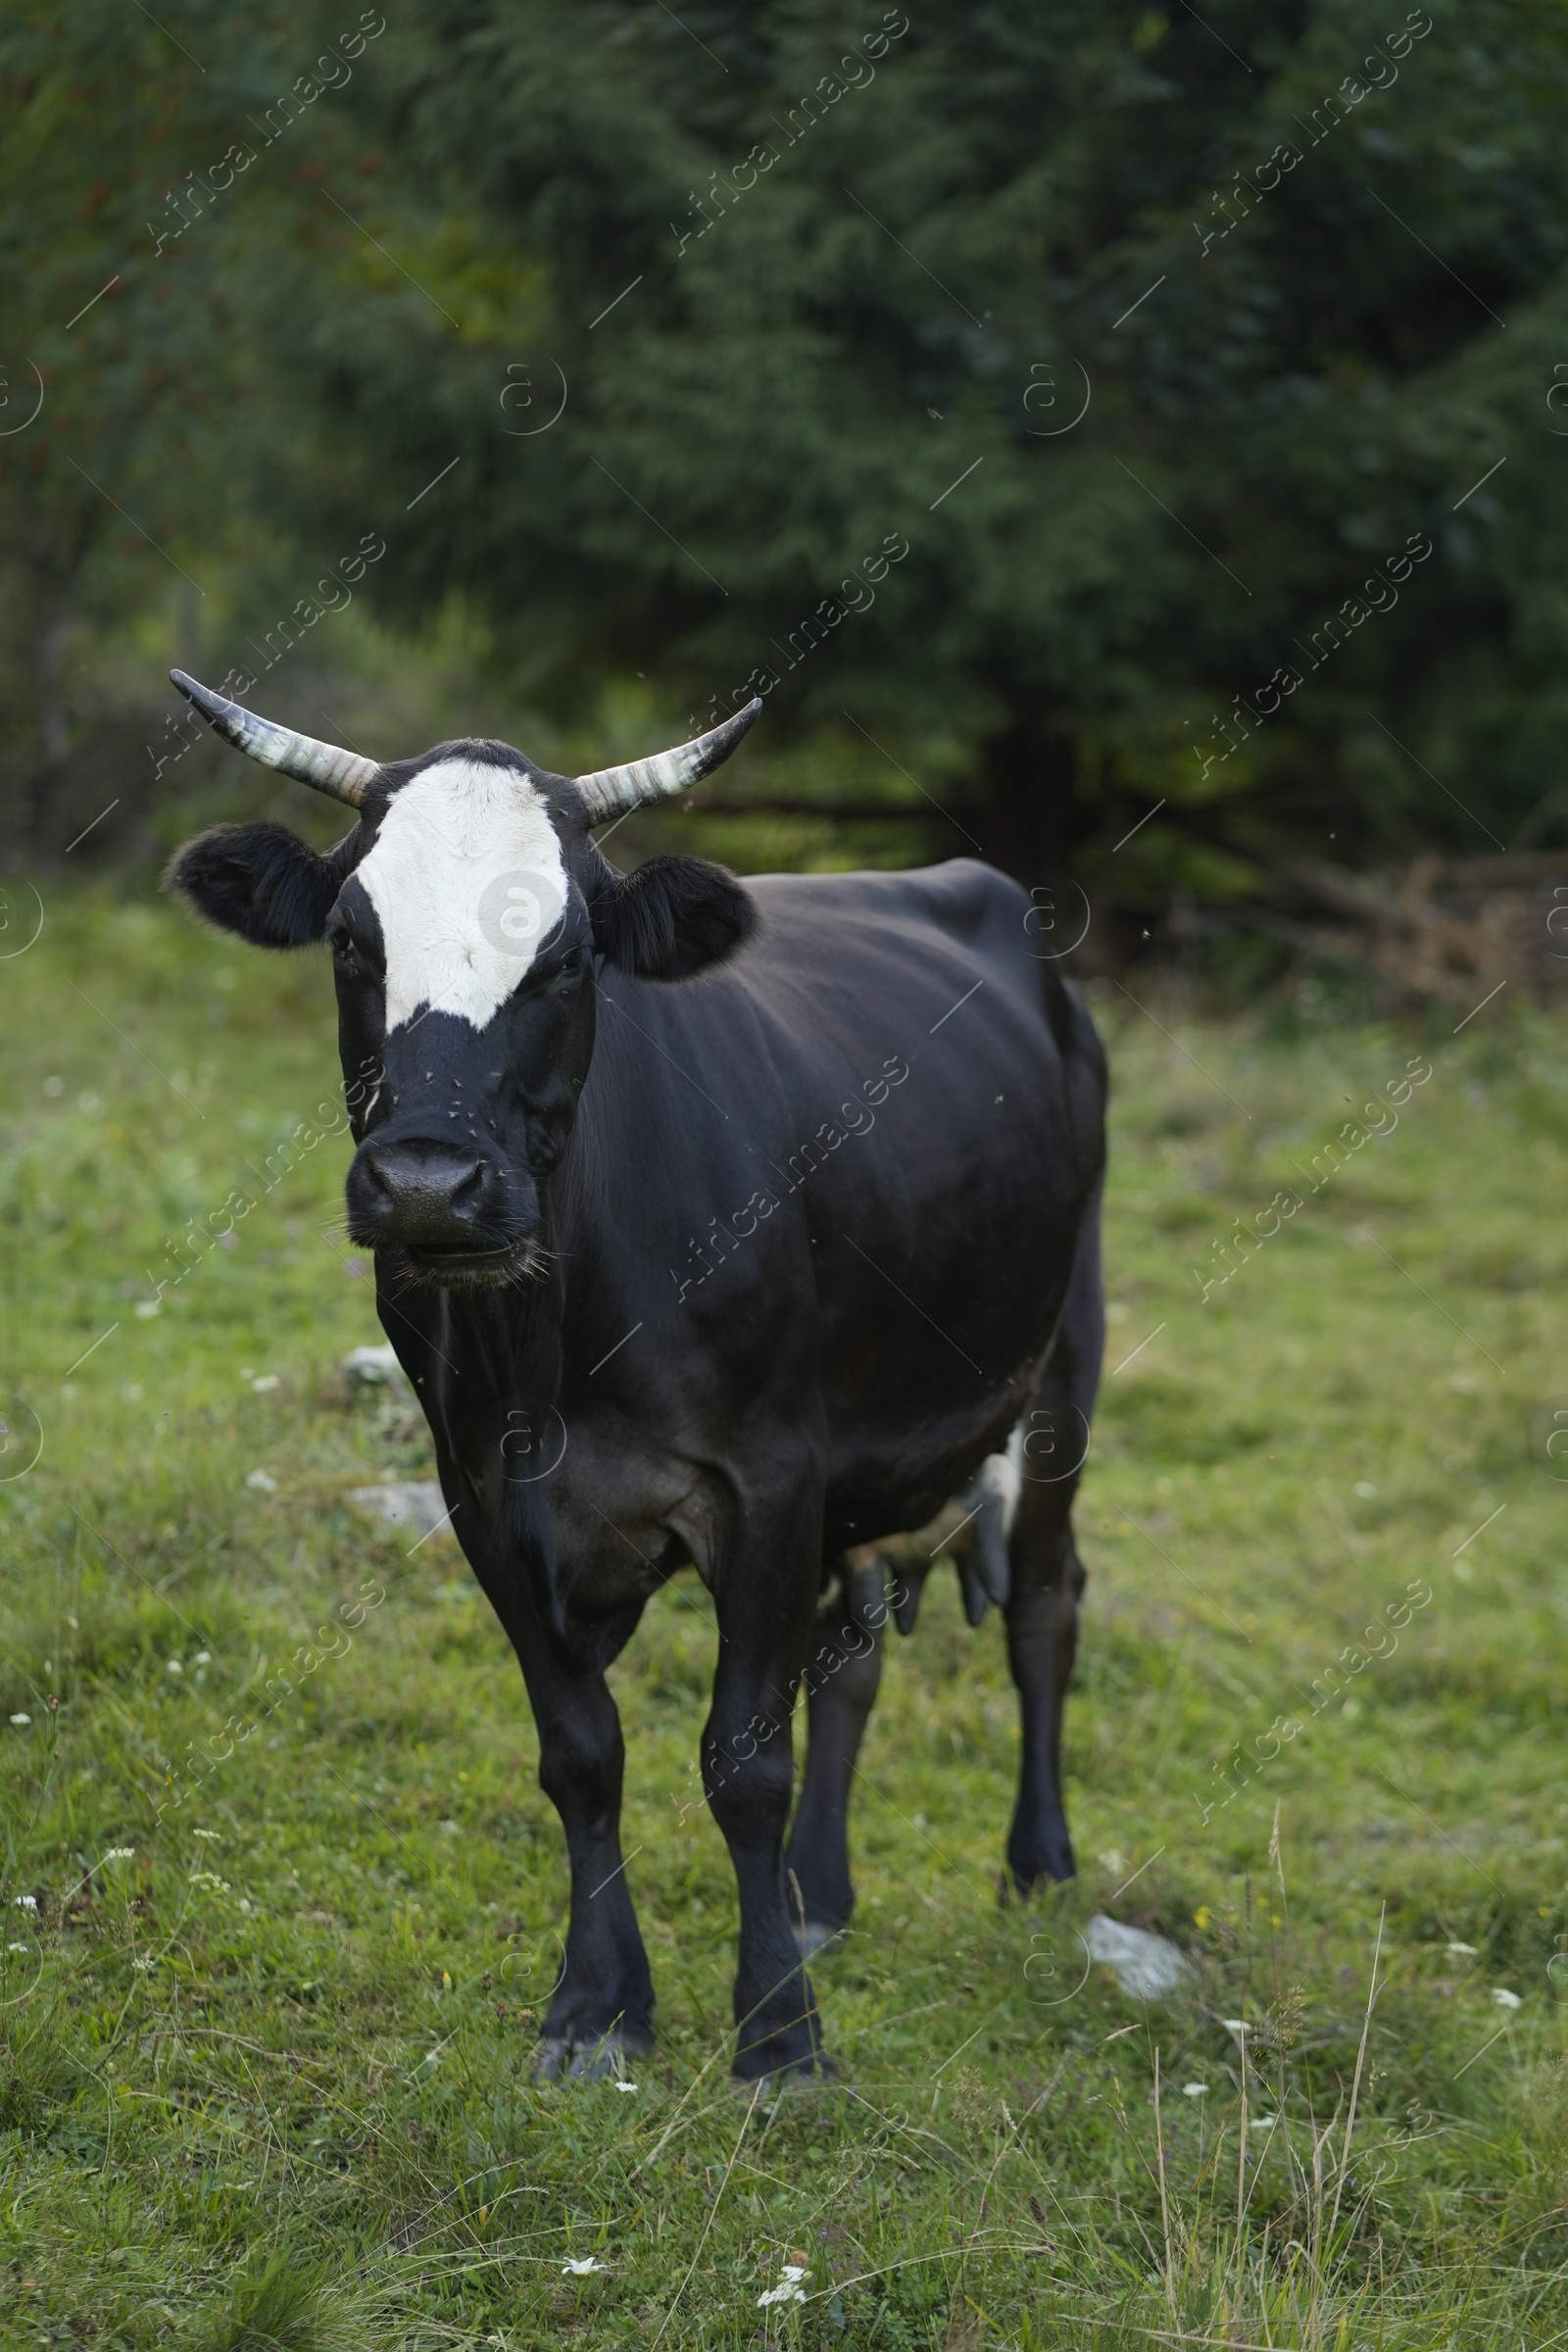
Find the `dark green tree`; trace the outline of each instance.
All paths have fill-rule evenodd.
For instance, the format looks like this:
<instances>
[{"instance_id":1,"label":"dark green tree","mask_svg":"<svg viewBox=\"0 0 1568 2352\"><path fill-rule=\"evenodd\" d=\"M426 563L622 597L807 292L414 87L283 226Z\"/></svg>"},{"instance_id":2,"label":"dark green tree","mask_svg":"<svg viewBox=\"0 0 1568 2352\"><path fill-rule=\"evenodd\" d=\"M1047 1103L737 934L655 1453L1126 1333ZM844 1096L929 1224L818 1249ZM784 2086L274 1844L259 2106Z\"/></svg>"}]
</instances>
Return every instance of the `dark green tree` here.
<instances>
[{"instance_id":1,"label":"dark green tree","mask_svg":"<svg viewBox=\"0 0 1568 2352\"><path fill-rule=\"evenodd\" d=\"M80 0L69 10L19 0L0 19L0 804L8 856L61 844L57 814L69 765L105 717L81 683L82 652L95 635L133 628L142 612L173 611L187 650L224 602L220 584L244 530L235 494L269 355L250 340L268 276L307 241L321 207L317 183L351 125L340 104L374 34L346 12L273 5L262 17L225 3L154 17L118 0ZM162 752L179 750L183 735L143 747L144 724L112 754L122 800L145 801ZM164 699L156 666L149 662L142 710ZM268 411L269 456L280 455L279 411Z\"/></svg>"},{"instance_id":2,"label":"dark green tree","mask_svg":"<svg viewBox=\"0 0 1568 2352\"><path fill-rule=\"evenodd\" d=\"M300 512L350 527L386 486L445 478L402 518L382 580L412 620L457 590L486 616L512 679L568 711L606 675L649 672L678 724L765 690L774 744L833 725L860 754L859 793L909 789L842 718L846 710L1002 860L1033 874L1108 846L1161 800L1116 870L1213 877L1217 846L1303 845L1346 858L1434 837L1481 849L1509 835L1555 778L1568 602L1567 418L1547 407L1568 358L1563 290L1568 20L1532 0L1376 11L1336 0L1265 10L1012 0L848 16L815 0L781 5L551 9L533 0L427 0L394 24L365 120L390 158L370 228L397 268L341 220L331 301L318 270L291 302L293 391L310 390L318 458L298 478ZM871 580L865 562L906 542L909 553ZM795 788L849 772L824 755Z\"/></svg>"},{"instance_id":3,"label":"dark green tree","mask_svg":"<svg viewBox=\"0 0 1568 2352\"><path fill-rule=\"evenodd\" d=\"M1426 839L1481 849L1554 821L1568 587L1565 577L1564 20L1526 0L1373 16L1341 3L1272 12L1004 4L841 20L821 5L550 10L528 0L420 0L392 19L280 5L146 14L98 0L63 14L23 1L0 28L0 255L6 297L0 421L0 561L8 771L43 787L74 738L69 649L176 588L228 660L245 658L204 597L219 551L257 559L288 522L311 562L381 524L394 544L375 579L396 617L417 627L456 596L485 630L508 685L570 719L615 680L654 680L627 727L694 726L758 688L771 713L735 794L917 810L933 848L973 841L1029 875L1096 864L1158 802L1113 869L1149 887L1220 881L1292 845L1365 857Z\"/></svg>"}]
</instances>

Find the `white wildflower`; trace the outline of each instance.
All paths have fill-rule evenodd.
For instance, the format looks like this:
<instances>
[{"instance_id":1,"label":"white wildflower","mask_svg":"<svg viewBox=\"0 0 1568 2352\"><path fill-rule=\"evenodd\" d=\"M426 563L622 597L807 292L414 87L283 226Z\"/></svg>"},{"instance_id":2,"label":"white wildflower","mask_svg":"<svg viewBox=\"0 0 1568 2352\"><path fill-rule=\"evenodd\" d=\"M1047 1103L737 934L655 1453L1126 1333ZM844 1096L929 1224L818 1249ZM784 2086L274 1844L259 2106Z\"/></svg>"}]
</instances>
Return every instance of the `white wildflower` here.
<instances>
[{"instance_id":1,"label":"white wildflower","mask_svg":"<svg viewBox=\"0 0 1568 2352\"><path fill-rule=\"evenodd\" d=\"M190 1885L207 1885L220 1891L229 1891L229 1884L214 1874L206 1871L197 1871L190 1874Z\"/></svg>"},{"instance_id":2,"label":"white wildflower","mask_svg":"<svg viewBox=\"0 0 1568 2352\"><path fill-rule=\"evenodd\" d=\"M10 1723L17 1727L25 1727L31 1724L30 1714L25 1712L15 1712L10 1715Z\"/></svg>"},{"instance_id":3,"label":"white wildflower","mask_svg":"<svg viewBox=\"0 0 1568 2352\"><path fill-rule=\"evenodd\" d=\"M195 1663L199 1666L205 1665L211 1662L211 1653L204 1649L197 1652L195 1658Z\"/></svg>"},{"instance_id":4,"label":"white wildflower","mask_svg":"<svg viewBox=\"0 0 1568 2352\"><path fill-rule=\"evenodd\" d=\"M25 1943L19 1941L11 1941L7 1948L11 1952L26 1954L29 1948Z\"/></svg>"},{"instance_id":5,"label":"white wildflower","mask_svg":"<svg viewBox=\"0 0 1568 2352\"><path fill-rule=\"evenodd\" d=\"M107 1850L103 1858L107 1862L113 1862L133 1858L135 1853L136 1849L129 1846L117 1846Z\"/></svg>"},{"instance_id":6,"label":"white wildflower","mask_svg":"<svg viewBox=\"0 0 1568 2352\"><path fill-rule=\"evenodd\" d=\"M634 2093L639 2089L639 2085L634 2082L623 2079L618 2079L613 2082L613 2086L618 2092L627 2093Z\"/></svg>"},{"instance_id":7,"label":"white wildflower","mask_svg":"<svg viewBox=\"0 0 1568 2352\"><path fill-rule=\"evenodd\" d=\"M1516 2010L1522 2006L1522 1996L1508 1988L1493 1987L1490 1995L1497 2005L1507 2010Z\"/></svg>"},{"instance_id":8,"label":"white wildflower","mask_svg":"<svg viewBox=\"0 0 1568 2352\"><path fill-rule=\"evenodd\" d=\"M37 1908L36 1897L30 1894L23 1893L14 1898L14 1907L19 1907L30 1912L36 1912Z\"/></svg>"},{"instance_id":9,"label":"white wildflower","mask_svg":"<svg viewBox=\"0 0 1568 2352\"><path fill-rule=\"evenodd\" d=\"M1467 1943L1458 1941L1451 1941L1445 1947L1447 1954L1457 1956L1476 1956L1477 1948Z\"/></svg>"},{"instance_id":10,"label":"white wildflower","mask_svg":"<svg viewBox=\"0 0 1568 2352\"><path fill-rule=\"evenodd\" d=\"M1241 2039L1253 2030L1246 2021L1239 2019L1224 2019L1220 2021L1227 2031Z\"/></svg>"},{"instance_id":11,"label":"white wildflower","mask_svg":"<svg viewBox=\"0 0 1568 2352\"><path fill-rule=\"evenodd\" d=\"M265 1468L258 1468L247 1474L245 1481L247 1488L264 1493L272 1493L276 1491L277 1482Z\"/></svg>"},{"instance_id":12,"label":"white wildflower","mask_svg":"<svg viewBox=\"0 0 1568 2352\"><path fill-rule=\"evenodd\" d=\"M184 1671L183 1663L180 1659L172 1657L167 1662L166 1671L172 1675L182 1675Z\"/></svg>"},{"instance_id":13,"label":"white wildflower","mask_svg":"<svg viewBox=\"0 0 1568 2352\"><path fill-rule=\"evenodd\" d=\"M806 2268L793 2264L786 2264L781 2267L780 2280L775 2286L762 2292L758 2299L759 2307L787 2304L804 2304L807 2298L801 2282L808 2274Z\"/></svg>"},{"instance_id":14,"label":"white wildflower","mask_svg":"<svg viewBox=\"0 0 1568 2352\"><path fill-rule=\"evenodd\" d=\"M595 2256L584 2257L568 2257L563 2266L563 2275L581 2277L605 2270L605 2266Z\"/></svg>"},{"instance_id":15,"label":"white wildflower","mask_svg":"<svg viewBox=\"0 0 1568 2352\"><path fill-rule=\"evenodd\" d=\"M263 1374L253 1378L250 1383L253 1393L265 1393L277 1389L280 1385L280 1376L273 1374Z\"/></svg>"},{"instance_id":16,"label":"white wildflower","mask_svg":"<svg viewBox=\"0 0 1568 2352\"><path fill-rule=\"evenodd\" d=\"M216 1842L221 1841L219 1834L206 1829L196 1828L193 1832L193 1836L199 1838Z\"/></svg>"},{"instance_id":17,"label":"white wildflower","mask_svg":"<svg viewBox=\"0 0 1568 2352\"><path fill-rule=\"evenodd\" d=\"M1206 2095L1208 2085L1204 2082L1187 2082L1182 2087L1182 2094L1190 2098L1197 2098Z\"/></svg>"}]
</instances>

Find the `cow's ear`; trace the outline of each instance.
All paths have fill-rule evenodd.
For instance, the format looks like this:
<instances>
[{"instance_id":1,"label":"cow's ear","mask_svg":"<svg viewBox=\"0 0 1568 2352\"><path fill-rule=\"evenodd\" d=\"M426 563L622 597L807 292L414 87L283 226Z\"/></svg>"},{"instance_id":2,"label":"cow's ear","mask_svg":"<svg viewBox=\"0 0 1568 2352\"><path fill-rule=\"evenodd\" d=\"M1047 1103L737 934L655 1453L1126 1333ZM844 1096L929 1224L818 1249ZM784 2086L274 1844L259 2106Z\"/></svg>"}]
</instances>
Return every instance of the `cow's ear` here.
<instances>
[{"instance_id":1,"label":"cow's ear","mask_svg":"<svg viewBox=\"0 0 1568 2352\"><path fill-rule=\"evenodd\" d=\"M182 896L203 918L263 948L297 948L319 940L350 864L356 837L353 833L323 857L282 824L262 820L218 825L196 836L176 853L164 877L163 888Z\"/></svg>"},{"instance_id":2,"label":"cow's ear","mask_svg":"<svg viewBox=\"0 0 1568 2352\"><path fill-rule=\"evenodd\" d=\"M751 936L757 918L753 900L737 879L721 866L686 856L658 856L624 876L606 866L603 886L591 906L596 945L612 964L645 979L680 980L729 956Z\"/></svg>"}]
</instances>

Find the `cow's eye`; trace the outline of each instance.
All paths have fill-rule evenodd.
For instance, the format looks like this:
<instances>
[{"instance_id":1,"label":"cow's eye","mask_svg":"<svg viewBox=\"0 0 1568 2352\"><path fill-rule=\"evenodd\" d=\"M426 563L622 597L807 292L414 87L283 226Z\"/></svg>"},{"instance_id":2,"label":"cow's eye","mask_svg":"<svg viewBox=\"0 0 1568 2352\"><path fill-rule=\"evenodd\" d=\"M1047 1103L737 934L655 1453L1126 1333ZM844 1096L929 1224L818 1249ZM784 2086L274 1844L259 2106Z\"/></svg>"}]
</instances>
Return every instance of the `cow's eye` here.
<instances>
[{"instance_id":1,"label":"cow's eye","mask_svg":"<svg viewBox=\"0 0 1568 2352\"><path fill-rule=\"evenodd\" d=\"M553 984L553 994L560 998L569 997L580 987L587 965L586 951L579 949L571 953L564 961Z\"/></svg>"},{"instance_id":2,"label":"cow's eye","mask_svg":"<svg viewBox=\"0 0 1568 2352\"><path fill-rule=\"evenodd\" d=\"M352 933L345 927L335 925L328 930L327 937L335 966L346 974L363 974L368 968L367 960Z\"/></svg>"}]
</instances>

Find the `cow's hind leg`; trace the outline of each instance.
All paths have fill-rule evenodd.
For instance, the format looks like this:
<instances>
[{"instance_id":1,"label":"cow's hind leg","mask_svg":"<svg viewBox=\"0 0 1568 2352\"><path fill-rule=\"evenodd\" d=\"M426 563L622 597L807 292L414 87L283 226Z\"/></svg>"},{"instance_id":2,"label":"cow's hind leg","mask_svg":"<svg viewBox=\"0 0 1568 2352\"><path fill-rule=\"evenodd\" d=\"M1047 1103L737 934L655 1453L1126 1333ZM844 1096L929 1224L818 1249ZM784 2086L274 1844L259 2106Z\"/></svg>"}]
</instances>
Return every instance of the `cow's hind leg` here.
<instances>
[{"instance_id":1,"label":"cow's hind leg","mask_svg":"<svg viewBox=\"0 0 1568 2352\"><path fill-rule=\"evenodd\" d=\"M811 1957L847 1926L855 1906L847 1836L848 1803L856 1759L880 1681L883 1631L888 1611L880 1561L869 1548L842 1562L842 1589L817 1615L806 1678L808 1711L808 1740L805 1780L786 1855L796 1936L804 1958Z\"/></svg>"},{"instance_id":2,"label":"cow's hind leg","mask_svg":"<svg viewBox=\"0 0 1568 2352\"><path fill-rule=\"evenodd\" d=\"M1078 1602L1086 1577L1073 1541L1071 1510L1087 1446L1103 1344L1103 1318L1097 1199L1081 1236L1061 1325L1030 1409L1021 1423L1020 1494L1009 1546L1011 1589L1005 1611L1009 1663L1020 1700L1022 1746L1019 1791L1006 1853L1018 1888L1073 1876L1074 1862L1061 1789L1061 1736L1064 1699L1076 1650Z\"/></svg>"},{"instance_id":3,"label":"cow's hind leg","mask_svg":"<svg viewBox=\"0 0 1568 2352\"><path fill-rule=\"evenodd\" d=\"M1061 1734L1064 1699L1076 1649L1076 1613L1085 1576L1073 1544L1069 1515L1041 1503L1025 1488L1012 1545L1014 1589L1006 1613L1009 1665L1020 1696L1022 1750L1018 1796L1006 1848L1014 1884L1025 1891L1038 1882L1070 1879L1075 1867L1061 1790Z\"/></svg>"}]
</instances>

